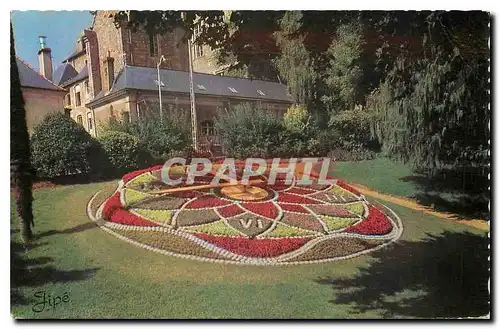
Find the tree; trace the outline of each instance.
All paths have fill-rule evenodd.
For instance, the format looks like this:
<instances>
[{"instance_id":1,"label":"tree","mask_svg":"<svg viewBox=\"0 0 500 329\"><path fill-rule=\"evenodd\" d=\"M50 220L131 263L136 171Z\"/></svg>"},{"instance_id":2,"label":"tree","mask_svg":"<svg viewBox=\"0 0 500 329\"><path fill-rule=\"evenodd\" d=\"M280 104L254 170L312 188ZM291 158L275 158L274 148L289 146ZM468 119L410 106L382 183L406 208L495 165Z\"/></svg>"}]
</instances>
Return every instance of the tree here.
<instances>
[{"instance_id":1,"label":"tree","mask_svg":"<svg viewBox=\"0 0 500 329\"><path fill-rule=\"evenodd\" d=\"M276 61L278 70L280 74L284 79L287 85L287 89L294 99L296 103L304 105L309 108L312 107L315 96L315 86L318 75L314 66L314 61L310 56L308 51L304 43L305 37L298 32L301 26L302 13L297 10L292 12L286 12L280 22L280 30L275 33L276 38L281 50L281 54Z\"/></svg>"},{"instance_id":2,"label":"tree","mask_svg":"<svg viewBox=\"0 0 500 329\"><path fill-rule=\"evenodd\" d=\"M431 176L443 169L452 170L480 170L482 175L486 175L489 161L488 150L489 130L488 126L489 116L488 105L489 101L488 46L488 14L483 12L432 12L425 15L426 24L422 28L422 50L419 57L402 51L391 69L374 95L372 105L379 118L373 123L373 130L387 152L404 160L413 163L416 168L424 170Z\"/></svg>"},{"instance_id":3,"label":"tree","mask_svg":"<svg viewBox=\"0 0 500 329\"><path fill-rule=\"evenodd\" d=\"M24 243L29 242L32 238L32 227L34 223L32 209L32 183L30 159L30 153L29 138L25 115L24 102L16 59L12 23L10 24L11 48L10 60L11 68L11 105L10 109L11 119L11 132L10 136L11 142L10 146L11 152L11 183L14 188L17 213L19 218L21 230L21 236Z\"/></svg>"},{"instance_id":4,"label":"tree","mask_svg":"<svg viewBox=\"0 0 500 329\"><path fill-rule=\"evenodd\" d=\"M363 26L358 19L346 24L340 25L336 33L336 38L328 49L327 54L329 58L329 66L326 72L325 80L328 90L322 98L323 103L330 112L335 112L352 109L357 104L363 103L364 99L364 91L361 85L363 73L362 68L362 63L364 48Z\"/></svg>"}]
</instances>

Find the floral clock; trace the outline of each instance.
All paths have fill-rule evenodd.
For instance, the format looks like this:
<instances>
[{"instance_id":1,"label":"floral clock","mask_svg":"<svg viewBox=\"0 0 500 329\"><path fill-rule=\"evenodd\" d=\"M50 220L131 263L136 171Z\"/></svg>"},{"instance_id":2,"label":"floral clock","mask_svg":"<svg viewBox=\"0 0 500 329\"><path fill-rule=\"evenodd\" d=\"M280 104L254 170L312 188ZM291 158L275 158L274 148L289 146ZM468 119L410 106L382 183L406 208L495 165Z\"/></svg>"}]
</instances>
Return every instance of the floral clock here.
<instances>
[{"instance_id":1,"label":"floral clock","mask_svg":"<svg viewBox=\"0 0 500 329\"><path fill-rule=\"evenodd\" d=\"M354 257L381 248L398 239L403 231L401 221L388 207L371 205L358 191L339 180L327 185L318 184L299 186L294 178L288 185L283 179L274 184L245 187L237 186L174 192L162 195L153 193L166 186L160 180L161 166L126 174L113 192L101 191L92 198L88 206L89 215L100 227L119 238L147 249L169 255L199 260L254 265L271 265L312 263L339 260ZM213 178L208 175L197 179L198 184L206 184ZM181 172L185 169L179 166Z\"/></svg>"}]
</instances>

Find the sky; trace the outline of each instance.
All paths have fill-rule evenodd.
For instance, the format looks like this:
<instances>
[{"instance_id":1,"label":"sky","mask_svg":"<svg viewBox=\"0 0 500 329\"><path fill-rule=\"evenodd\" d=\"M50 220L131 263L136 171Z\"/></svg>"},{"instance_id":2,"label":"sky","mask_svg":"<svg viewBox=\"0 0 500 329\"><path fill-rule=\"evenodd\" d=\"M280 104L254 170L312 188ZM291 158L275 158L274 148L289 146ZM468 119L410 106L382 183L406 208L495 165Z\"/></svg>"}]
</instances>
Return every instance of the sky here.
<instances>
[{"instance_id":1,"label":"sky","mask_svg":"<svg viewBox=\"0 0 500 329\"><path fill-rule=\"evenodd\" d=\"M39 47L38 35L43 35L47 37L46 44L52 51L53 67L54 71L61 63L64 58L74 52L76 48L76 40L84 29L92 26L93 17L89 11L12 11L11 16L15 41L16 55L32 66L33 68L38 69L38 61L37 54Z\"/></svg>"}]
</instances>

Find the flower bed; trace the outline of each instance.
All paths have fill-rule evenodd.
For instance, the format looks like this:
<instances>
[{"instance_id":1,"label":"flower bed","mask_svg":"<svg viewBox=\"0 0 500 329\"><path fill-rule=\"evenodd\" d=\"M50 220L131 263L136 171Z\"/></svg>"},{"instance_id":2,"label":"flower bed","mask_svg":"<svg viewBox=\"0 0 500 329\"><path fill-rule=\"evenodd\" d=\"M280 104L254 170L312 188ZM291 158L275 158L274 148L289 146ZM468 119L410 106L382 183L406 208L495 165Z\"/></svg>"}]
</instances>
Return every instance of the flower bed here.
<instances>
[{"instance_id":1,"label":"flower bed","mask_svg":"<svg viewBox=\"0 0 500 329\"><path fill-rule=\"evenodd\" d=\"M369 210L369 214L367 218L356 225L347 228L345 232L351 232L368 235L383 235L389 233L392 229L392 224L385 214L376 208L370 205Z\"/></svg>"},{"instance_id":2,"label":"flower bed","mask_svg":"<svg viewBox=\"0 0 500 329\"><path fill-rule=\"evenodd\" d=\"M252 257L262 257L262 258L275 256L295 250L302 246L312 238L294 238L272 239L247 239L243 237L218 237L206 234L200 233L196 235L200 238L209 242L219 247L241 255Z\"/></svg>"}]
</instances>

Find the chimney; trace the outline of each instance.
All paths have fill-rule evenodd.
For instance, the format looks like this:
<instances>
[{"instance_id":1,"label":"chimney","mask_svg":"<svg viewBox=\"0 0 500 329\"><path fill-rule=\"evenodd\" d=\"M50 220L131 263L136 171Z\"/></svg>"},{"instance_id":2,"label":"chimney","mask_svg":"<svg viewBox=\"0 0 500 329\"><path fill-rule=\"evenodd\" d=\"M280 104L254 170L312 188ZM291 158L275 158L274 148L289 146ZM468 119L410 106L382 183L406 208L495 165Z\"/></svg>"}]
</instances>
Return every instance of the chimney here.
<instances>
[{"instance_id":1,"label":"chimney","mask_svg":"<svg viewBox=\"0 0 500 329\"><path fill-rule=\"evenodd\" d=\"M52 73L52 66L51 49L46 46L46 37L44 36L39 36L40 48L38 52L39 70L40 75L44 76L48 80L52 81L53 78Z\"/></svg>"}]
</instances>

